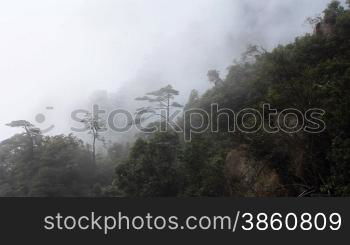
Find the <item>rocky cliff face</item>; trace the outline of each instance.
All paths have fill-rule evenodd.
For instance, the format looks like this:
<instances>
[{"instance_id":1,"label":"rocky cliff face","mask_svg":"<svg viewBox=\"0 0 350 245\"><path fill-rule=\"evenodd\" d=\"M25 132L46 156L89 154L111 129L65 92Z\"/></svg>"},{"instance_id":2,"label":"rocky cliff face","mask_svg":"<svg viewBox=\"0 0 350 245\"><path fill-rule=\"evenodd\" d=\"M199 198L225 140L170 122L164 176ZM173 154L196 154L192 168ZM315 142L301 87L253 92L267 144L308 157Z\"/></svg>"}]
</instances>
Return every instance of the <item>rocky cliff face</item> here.
<instances>
[{"instance_id":1,"label":"rocky cliff face","mask_svg":"<svg viewBox=\"0 0 350 245\"><path fill-rule=\"evenodd\" d=\"M249 155L247 147L248 146L242 145L237 148L232 150L226 157L225 174L231 195L236 196L236 195L241 196L267 197L272 196L284 196L286 192L283 186L277 171L272 168L266 163L254 160Z\"/></svg>"},{"instance_id":2,"label":"rocky cliff face","mask_svg":"<svg viewBox=\"0 0 350 245\"><path fill-rule=\"evenodd\" d=\"M315 30L314 29L314 34L319 35L329 36L333 34L334 32L334 25L329 23L323 22L321 22L317 24Z\"/></svg>"}]
</instances>

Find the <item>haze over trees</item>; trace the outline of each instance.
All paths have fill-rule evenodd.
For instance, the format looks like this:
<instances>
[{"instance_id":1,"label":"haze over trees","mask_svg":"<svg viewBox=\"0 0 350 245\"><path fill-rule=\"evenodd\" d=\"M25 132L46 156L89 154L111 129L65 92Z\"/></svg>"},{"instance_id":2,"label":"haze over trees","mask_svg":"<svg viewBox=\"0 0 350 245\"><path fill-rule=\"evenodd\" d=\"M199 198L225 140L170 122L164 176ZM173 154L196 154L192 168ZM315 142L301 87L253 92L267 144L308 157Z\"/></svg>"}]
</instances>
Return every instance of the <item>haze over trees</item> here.
<instances>
[{"instance_id":1,"label":"haze over trees","mask_svg":"<svg viewBox=\"0 0 350 245\"><path fill-rule=\"evenodd\" d=\"M149 103L152 105L143 107L137 109L136 115L139 120L134 123L140 123L141 121L145 121L153 117L160 117L160 120L165 121L166 125L169 126L170 113L172 108L180 108L184 107L177 102L173 101L175 96L179 95L179 91L175 90L170 84L168 86L161 88L158 90L148 93L144 96L135 98L136 101L144 101ZM146 118L141 116L146 115Z\"/></svg>"},{"instance_id":2,"label":"haze over trees","mask_svg":"<svg viewBox=\"0 0 350 245\"><path fill-rule=\"evenodd\" d=\"M218 123L218 132L207 132L200 134L194 134L189 142L184 141L183 137L172 130L151 133L144 137L140 134L135 142L128 144L110 143L103 154L96 154L95 144L102 126L91 116L85 120L93 134L92 148L73 135L45 136L29 122L22 120L9 123L10 127L23 127L24 131L0 143L0 196L99 196L120 197L125 196L144 197L167 196L310 196L350 196L350 60L350 0L345 7L337 1L331 1L323 16L315 22L315 33L295 38L294 42L276 47L271 51L267 51L257 46L251 46L243 56L241 61L231 65L226 78L220 78L218 72L214 70L208 72L209 79L217 85L201 95L194 89L184 109L198 108L211 114L211 104L216 103L222 108L226 108L236 111L249 107L261 111L261 105L269 104L279 112L287 108L294 108L306 113L310 108L320 108L326 112L321 118L327 127L324 131L313 134L303 131L296 133L287 133L282 131L272 134L262 130L249 134L238 131L234 133L228 132L229 123L223 116ZM140 102L147 103L140 111L153 116L159 114L159 108L166 111L165 118L159 119L155 123L169 123L170 107L182 107L173 100L178 93L170 85L139 98ZM180 115L177 121L183 129L190 122Z\"/></svg>"},{"instance_id":3,"label":"haze over trees","mask_svg":"<svg viewBox=\"0 0 350 245\"><path fill-rule=\"evenodd\" d=\"M92 160L95 165L96 163L96 141L100 141L104 142L104 138L102 137L101 132L106 128L104 120L97 114L94 112L92 113L86 113L85 117L80 121L85 125L85 126L89 135L91 135L92 139Z\"/></svg>"}]
</instances>

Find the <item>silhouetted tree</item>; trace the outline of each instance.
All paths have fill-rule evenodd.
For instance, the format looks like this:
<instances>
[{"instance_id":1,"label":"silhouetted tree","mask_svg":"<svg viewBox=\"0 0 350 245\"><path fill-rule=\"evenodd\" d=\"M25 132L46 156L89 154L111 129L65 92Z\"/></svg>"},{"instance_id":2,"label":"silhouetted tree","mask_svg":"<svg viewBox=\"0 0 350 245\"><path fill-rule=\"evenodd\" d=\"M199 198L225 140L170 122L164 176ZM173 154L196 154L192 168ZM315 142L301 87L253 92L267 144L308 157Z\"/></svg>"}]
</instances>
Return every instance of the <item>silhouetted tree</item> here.
<instances>
[{"instance_id":1,"label":"silhouetted tree","mask_svg":"<svg viewBox=\"0 0 350 245\"><path fill-rule=\"evenodd\" d=\"M167 86L155 91L147 93L144 97L138 97L134 100L141 101L145 101L150 103L153 105L140 108L137 111L137 115L141 116L145 114L149 114L150 115L142 120L147 120L155 116L159 116L165 121L168 126L169 122L170 112L171 108L182 108L183 106L178 103L173 101L175 96L179 95L179 91L176 90L170 85ZM165 110L166 115L162 114ZM140 123L139 121L135 123Z\"/></svg>"},{"instance_id":2,"label":"silhouetted tree","mask_svg":"<svg viewBox=\"0 0 350 245\"><path fill-rule=\"evenodd\" d=\"M106 128L105 125L106 125L104 120L96 113L87 113L82 121L85 125L88 132L92 137L92 159L94 164L96 164L96 144L97 140L104 142L104 139L101 134Z\"/></svg>"},{"instance_id":3,"label":"silhouetted tree","mask_svg":"<svg viewBox=\"0 0 350 245\"><path fill-rule=\"evenodd\" d=\"M36 144L40 144L41 137L41 133L40 129L36 127L32 124L29 122L25 120L15 120L17 121L13 121L5 125L7 126L16 128L17 127L23 128L25 130L25 134L27 137L30 144L30 154L32 158L33 156L34 151L34 147Z\"/></svg>"}]
</instances>

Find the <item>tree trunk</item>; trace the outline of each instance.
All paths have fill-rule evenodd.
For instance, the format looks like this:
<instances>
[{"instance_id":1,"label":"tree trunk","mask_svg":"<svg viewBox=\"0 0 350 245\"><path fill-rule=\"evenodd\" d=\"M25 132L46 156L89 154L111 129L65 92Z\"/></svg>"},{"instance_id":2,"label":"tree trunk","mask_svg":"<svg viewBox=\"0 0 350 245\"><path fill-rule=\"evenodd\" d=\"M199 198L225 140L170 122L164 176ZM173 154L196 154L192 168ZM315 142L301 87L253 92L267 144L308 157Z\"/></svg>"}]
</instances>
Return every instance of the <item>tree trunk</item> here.
<instances>
[{"instance_id":1,"label":"tree trunk","mask_svg":"<svg viewBox=\"0 0 350 245\"><path fill-rule=\"evenodd\" d=\"M93 139L92 152L92 156L93 164L96 165L96 145L95 147L96 143L96 137L94 133Z\"/></svg>"},{"instance_id":2,"label":"tree trunk","mask_svg":"<svg viewBox=\"0 0 350 245\"><path fill-rule=\"evenodd\" d=\"M167 107L167 113L166 122L167 126L169 126L169 122L170 110L170 94L168 94Z\"/></svg>"},{"instance_id":3,"label":"tree trunk","mask_svg":"<svg viewBox=\"0 0 350 245\"><path fill-rule=\"evenodd\" d=\"M28 128L26 127L24 127L27 135L28 136L30 151L30 159L32 159L34 155L34 144L32 136Z\"/></svg>"}]
</instances>

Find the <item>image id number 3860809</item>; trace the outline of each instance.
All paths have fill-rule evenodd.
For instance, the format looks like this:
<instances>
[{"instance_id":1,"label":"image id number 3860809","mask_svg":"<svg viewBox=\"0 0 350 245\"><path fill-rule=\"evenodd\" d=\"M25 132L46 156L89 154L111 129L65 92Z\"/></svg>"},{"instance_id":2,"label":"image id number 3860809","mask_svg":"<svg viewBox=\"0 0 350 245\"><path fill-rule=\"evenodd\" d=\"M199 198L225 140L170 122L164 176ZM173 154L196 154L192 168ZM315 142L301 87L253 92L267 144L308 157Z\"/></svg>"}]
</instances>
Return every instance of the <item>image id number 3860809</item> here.
<instances>
[{"instance_id":1,"label":"image id number 3860809","mask_svg":"<svg viewBox=\"0 0 350 245\"><path fill-rule=\"evenodd\" d=\"M241 217L242 221L241 229L245 231L250 231L255 229L259 231L264 231L268 230L277 231L283 230L294 231L298 230L307 231L315 230L316 231L326 231L324 230L336 231L340 230L342 225L342 216L338 213L332 213L328 215L324 213L319 213L315 214L307 213L298 214L294 213L288 213L287 215L283 215L280 213L274 213L270 215L266 213L259 213L255 215L251 213L243 213Z\"/></svg>"}]
</instances>

